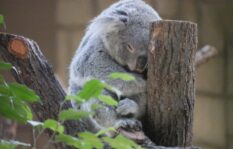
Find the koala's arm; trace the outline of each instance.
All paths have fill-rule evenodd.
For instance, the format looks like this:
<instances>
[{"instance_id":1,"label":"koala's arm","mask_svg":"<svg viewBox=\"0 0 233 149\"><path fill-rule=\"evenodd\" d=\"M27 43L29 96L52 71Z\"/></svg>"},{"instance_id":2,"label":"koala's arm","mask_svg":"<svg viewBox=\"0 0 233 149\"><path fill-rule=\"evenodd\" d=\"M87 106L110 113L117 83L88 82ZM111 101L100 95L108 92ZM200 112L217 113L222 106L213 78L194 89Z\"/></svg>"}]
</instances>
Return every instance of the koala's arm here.
<instances>
[{"instance_id":1,"label":"koala's arm","mask_svg":"<svg viewBox=\"0 0 233 149\"><path fill-rule=\"evenodd\" d=\"M133 75L133 73L129 73L135 77L135 80L131 81L115 80L110 80L108 79L106 80L107 84L111 85L112 87L116 89L116 93L118 97L131 97L136 95L145 93L146 91L146 80L141 77L143 76L139 75Z\"/></svg>"}]
</instances>

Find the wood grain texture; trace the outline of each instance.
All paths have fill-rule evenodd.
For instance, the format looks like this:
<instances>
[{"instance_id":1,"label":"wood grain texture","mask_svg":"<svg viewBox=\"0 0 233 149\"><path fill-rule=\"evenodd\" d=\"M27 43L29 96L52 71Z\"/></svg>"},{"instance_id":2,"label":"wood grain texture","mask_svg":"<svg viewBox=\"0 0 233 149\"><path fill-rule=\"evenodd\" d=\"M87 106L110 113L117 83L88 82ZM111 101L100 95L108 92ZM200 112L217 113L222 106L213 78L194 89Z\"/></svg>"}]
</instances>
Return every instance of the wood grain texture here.
<instances>
[{"instance_id":1,"label":"wood grain texture","mask_svg":"<svg viewBox=\"0 0 233 149\"><path fill-rule=\"evenodd\" d=\"M197 27L194 23L183 21L177 21L161 20L163 21L153 22L151 30L151 38L149 47L148 62L149 66L148 70L147 91L147 98L148 102L147 107L146 119L144 124L146 133L156 144L164 146L178 146L183 147L190 146L192 141L192 136L193 114L195 94L194 89L195 78L194 67L195 52L197 48Z\"/></svg>"}]
</instances>

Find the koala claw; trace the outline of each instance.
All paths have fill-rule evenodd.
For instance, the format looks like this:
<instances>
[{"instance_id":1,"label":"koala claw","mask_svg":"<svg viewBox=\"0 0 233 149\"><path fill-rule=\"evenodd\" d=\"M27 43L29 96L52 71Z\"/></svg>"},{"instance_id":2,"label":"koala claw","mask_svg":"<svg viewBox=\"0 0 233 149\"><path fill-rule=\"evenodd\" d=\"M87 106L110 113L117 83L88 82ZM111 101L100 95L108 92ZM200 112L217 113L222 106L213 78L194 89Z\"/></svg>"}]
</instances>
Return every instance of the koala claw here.
<instances>
[{"instance_id":1,"label":"koala claw","mask_svg":"<svg viewBox=\"0 0 233 149\"><path fill-rule=\"evenodd\" d=\"M138 104L134 101L130 99L126 98L126 99L120 101L116 109L118 115L122 117L136 117L138 114L139 108Z\"/></svg>"},{"instance_id":2,"label":"koala claw","mask_svg":"<svg viewBox=\"0 0 233 149\"><path fill-rule=\"evenodd\" d=\"M121 119L117 122L116 122L115 126L114 126L117 130L121 128L126 130L133 131L133 130L136 131L140 131L142 130L142 126L141 122L135 119Z\"/></svg>"}]
</instances>

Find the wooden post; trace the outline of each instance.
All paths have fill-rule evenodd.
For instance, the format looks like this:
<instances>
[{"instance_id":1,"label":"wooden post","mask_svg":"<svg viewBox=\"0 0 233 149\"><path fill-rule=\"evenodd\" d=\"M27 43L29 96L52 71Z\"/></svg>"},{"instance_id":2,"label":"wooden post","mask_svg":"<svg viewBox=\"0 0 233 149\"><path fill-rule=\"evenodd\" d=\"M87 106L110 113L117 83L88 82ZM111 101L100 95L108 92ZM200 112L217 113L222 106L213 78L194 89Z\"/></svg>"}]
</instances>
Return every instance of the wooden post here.
<instances>
[{"instance_id":1,"label":"wooden post","mask_svg":"<svg viewBox=\"0 0 233 149\"><path fill-rule=\"evenodd\" d=\"M178 146L183 147L190 146L192 141L192 133L194 101L195 97L194 86L195 81L194 66L195 53L197 48L197 27L194 23L183 21L175 21L161 20L163 21L153 22L151 30L151 38L149 48L149 53L148 62L149 66L148 71L148 77L147 86L148 98L146 121L145 119L146 124L144 124L146 133L156 144L164 146Z\"/></svg>"}]
</instances>

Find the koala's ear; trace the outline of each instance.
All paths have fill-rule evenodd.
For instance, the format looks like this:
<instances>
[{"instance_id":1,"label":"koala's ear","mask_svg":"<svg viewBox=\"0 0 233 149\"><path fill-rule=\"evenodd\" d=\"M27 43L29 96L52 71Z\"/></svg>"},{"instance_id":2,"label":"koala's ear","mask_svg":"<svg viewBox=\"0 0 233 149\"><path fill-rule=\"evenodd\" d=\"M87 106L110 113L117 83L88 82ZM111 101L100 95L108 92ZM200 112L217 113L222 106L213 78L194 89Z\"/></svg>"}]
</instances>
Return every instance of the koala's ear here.
<instances>
[{"instance_id":1,"label":"koala's ear","mask_svg":"<svg viewBox=\"0 0 233 149\"><path fill-rule=\"evenodd\" d=\"M125 29L127 25L128 20L128 16L126 12L119 10L117 10L113 12L110 15L106 16L104 15L100 17L98 17L92 22L95 24L96 30L100 30L106 32L117 32Z\"/></svg>"}]
</instances>

